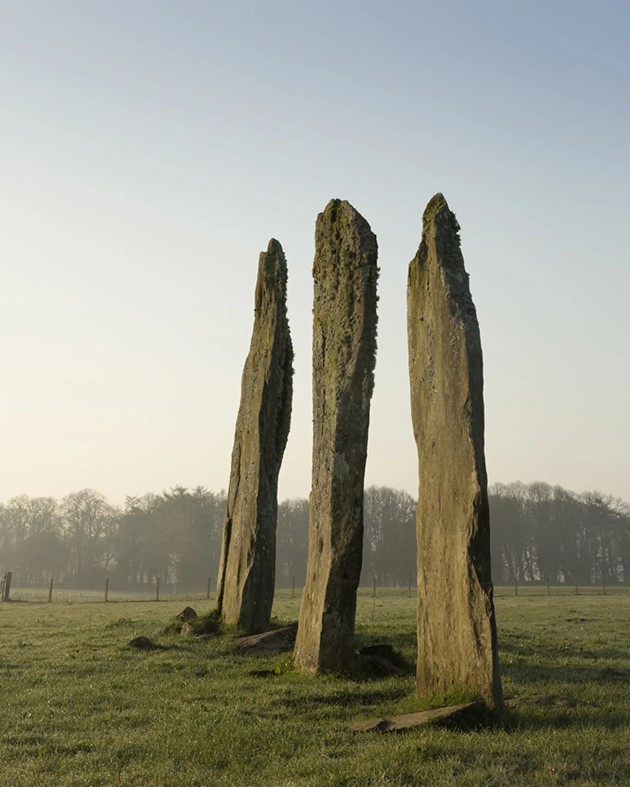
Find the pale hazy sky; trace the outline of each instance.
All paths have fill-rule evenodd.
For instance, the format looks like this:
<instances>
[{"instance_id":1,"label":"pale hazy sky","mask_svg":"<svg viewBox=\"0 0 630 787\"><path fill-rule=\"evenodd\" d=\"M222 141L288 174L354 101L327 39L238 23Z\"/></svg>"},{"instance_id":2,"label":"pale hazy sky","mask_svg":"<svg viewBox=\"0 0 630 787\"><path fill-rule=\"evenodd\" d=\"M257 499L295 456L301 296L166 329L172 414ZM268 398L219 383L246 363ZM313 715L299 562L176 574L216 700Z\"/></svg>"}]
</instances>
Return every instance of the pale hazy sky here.
<instances>
[{"instance_id":1,"label":"pale hazy sky","mask_svg":"<svg viewBox=\"0 0 630 787\"><path fill-rule=\"evenodd\" d=\"M309 494L311 441L310 360L314 218L332 196L347 199L368 219L379 240L380 278L379 344L366 482L417 491L417 461L410 420L405 307L406 271L420 241L422 211L433 193L442 190L462 225L462 246L478 313L484 350L487 460L490 481L545 480L577 491L596 489L630 500L630 414L628 212L630 206L629 3L601 1L353 2L146 0L0 0L0 224L0 501L19 494L60 496L90 485L114 501L179 484L226 488L243 365L253 322L253 295L259 253L273 236L284 246L289 266L289 312L296 355L293 421L280 482L280 498Z\"/></svg>"}]
</instances>

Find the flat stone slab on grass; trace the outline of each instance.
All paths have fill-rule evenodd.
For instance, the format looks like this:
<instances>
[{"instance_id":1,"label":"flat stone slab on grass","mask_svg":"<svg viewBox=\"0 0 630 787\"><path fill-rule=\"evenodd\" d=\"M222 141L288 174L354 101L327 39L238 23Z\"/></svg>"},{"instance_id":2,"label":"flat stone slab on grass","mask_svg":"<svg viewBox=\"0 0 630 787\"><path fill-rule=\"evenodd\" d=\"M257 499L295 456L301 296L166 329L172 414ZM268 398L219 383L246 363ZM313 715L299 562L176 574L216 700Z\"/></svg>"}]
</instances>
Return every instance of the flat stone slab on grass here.
<instances>
[{"instance_id":1,"label":"flat stone slab on grass","mask_svg":"<svg viewBox=\"0 0 630 787\"><path fill-rule=\"evenodd\" d=\"M298 623L294 622L288 626L241 638L236 640L237 647L241 650L256 652L285 651L291 650L294 646L297 632Z\"/></svg>"},{"instance_id":2,"label":"flat stone slab on grass","mask_svg":"<svg viewBox=\"0 0 630 787\"><path fill-rule=\"evenodd\" d=\"M485 703L477 701L468 703L423 711L391 717L376 718L350 723L349 728L354 731L398 732L433 723L455 727L468 728L488 725L488 709Z\"/></svg>"}]
</instances>

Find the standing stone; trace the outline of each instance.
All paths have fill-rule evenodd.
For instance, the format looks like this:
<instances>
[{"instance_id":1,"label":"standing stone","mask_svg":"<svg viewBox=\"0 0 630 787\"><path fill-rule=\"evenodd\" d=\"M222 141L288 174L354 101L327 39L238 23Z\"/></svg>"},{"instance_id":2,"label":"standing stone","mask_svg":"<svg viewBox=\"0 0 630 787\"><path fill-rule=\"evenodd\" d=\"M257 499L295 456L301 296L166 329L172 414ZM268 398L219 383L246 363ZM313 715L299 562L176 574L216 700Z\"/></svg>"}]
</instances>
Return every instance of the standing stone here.
<instances>
[{"instance_id":1,"label":"standing stone","mask_svg":"<svg viewBox=\"0 0 630 787\"><path fill-rule=\"evenodd\" d=\"M422 242L408 269L408 333L412 418L419 459L419 498L417 510L418 580L418 644L417 689L420 696L456 688L466 690L482 698L501 717L504 710L499 666L490 561L489 515L484 447L484 419L482 354L479 329L460 246L459 225L442 194L433 196L424 213Z\"/></svg>"},{"instance_id":2,"label":"standing stone","mask_svg":"<svg viewBox=\"0 0 630 787\"><path fill-rule=\"evenodd\" d=\"M293 351L286 310L287 270L285 257L280 243L272 238L266 252L260 254L255 300L255 317L251 342L242 377L240 405L236 425L217 591L217 608L224 621L237 625L248 633L258 633L268 629L274 597L278 476L289 432L292 400Z\"/></svg>"},{"instance_id":3,"label":"standing stone","mask_svg":"<svg viewBox=\"0 0 630 787\"><path fill-rule=\"evenodd\" d=\"M301 608L295 651L296 667L307 673L348 669L352 663L356 598L362 562L364 474L376 347L376 329L377 241L368 224L348 202L332 199L317 220L315 234L313 336L313 448L307 576Z\"/></svg>"}]
</instances>

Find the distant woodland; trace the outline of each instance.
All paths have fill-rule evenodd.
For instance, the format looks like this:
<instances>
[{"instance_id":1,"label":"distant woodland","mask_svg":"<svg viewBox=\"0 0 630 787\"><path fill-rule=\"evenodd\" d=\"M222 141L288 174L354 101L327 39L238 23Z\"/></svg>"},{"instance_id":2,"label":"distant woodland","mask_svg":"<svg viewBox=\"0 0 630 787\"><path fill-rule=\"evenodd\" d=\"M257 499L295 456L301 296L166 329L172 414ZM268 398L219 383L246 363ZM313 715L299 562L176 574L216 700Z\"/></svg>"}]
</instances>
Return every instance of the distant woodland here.
<instances>
[{"instance_id":1,"label":"distant woodland","mask_svg":"<svg viewBox=\"0 0 630 787\"><path fill-rule=\"evenodd\" d=\"M59 500L49 497L16 497L0 505L0 574L12 570L15 586L44 586L52 576L57 586L95 588L108 576L117 588L139 589L151 587L157 580L176 585L178 591L205 589L209 576L216 579L226 499L224 492L214 493L202 487L191 489L179 486L159 494L127 498L124 507L114 507L100 493L86 488ZM490 495L492 560L494 583L607 585L630 584L630 504L597 492L578 494L545 483L515 484L491 486ZM374 486L365 491L365 527L362 584L385 586L404 586L415 581L415 499L404 491ZM279 505L277 537L277 586L300 586L304 583L308 535L308 500L286 500Z\"/></svg>"}]
</instances>

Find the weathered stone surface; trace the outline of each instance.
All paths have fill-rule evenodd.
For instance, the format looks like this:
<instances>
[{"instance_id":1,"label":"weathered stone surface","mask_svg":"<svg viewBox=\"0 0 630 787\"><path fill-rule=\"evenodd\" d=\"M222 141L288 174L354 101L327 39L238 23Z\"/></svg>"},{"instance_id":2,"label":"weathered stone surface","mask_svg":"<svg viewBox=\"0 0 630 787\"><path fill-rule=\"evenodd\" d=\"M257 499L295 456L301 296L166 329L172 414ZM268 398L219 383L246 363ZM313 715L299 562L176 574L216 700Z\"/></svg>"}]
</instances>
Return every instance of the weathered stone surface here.
<instances>
[{"instance_id":1,"label":"weathered stone surface","mask_svg":"<svg viewBox=\"0 0 630 787\"><path fill-rule=\"evenodd\" d=\"M374 718L349 724L349 728L354 731L399 732L416 727L432 724L457 729L486 726L488 719L487 708L482 701L463 704L391 717Z\"/></svg>"},{"instance_id":2,"label":"weathered stone surface","mask_svg":"<svg viewBox=\"0 0 630 787\"><path fill-rule=\"evenodd\" d=\"M352 666L356 594L361 567L363 531L363 487L376 346L377 241L368 224L347 201L332 200L318 217L315 234L313 336L313 448L307 576L302 601L295 652L296 667L307 673L348 669Z\"/></svg>"},{"instance_id":3,"label":"weathered stone surface","mask_svg":"<svg viewBox=\"0 0 630 787\"><path fill-rule=\"evenodd\" d=\"M269 627L274 591L275 569L278 476L289 432L292 397L293 353L286 308L287 267L281 244L272 238L267 249L260 256L255 298L255 316L251 342L242 377L240 406L237 419L217 590L217 609L225 622L237 625L249 634L264 631Z\"/></svg>"},{"instance_id":4,"label":"weathered stone surface","mask_svg":"<svg viewBox=\"0 0 630 787\"><path fill-rule=\"evenodd\" d=\"M459 226L444 197L439 193L430 200L423 217L423 238L417 254L410 264L408 280L408 333L412 418L419 459L419 497L417 513L418 575L418 642L417 691L422 696L456 687L472 690L494 710L502 715L503 701L498 659L490 559L489 517L485 460L482 355L479 329L460 246Z\"/></svg>"}]
</instances>

